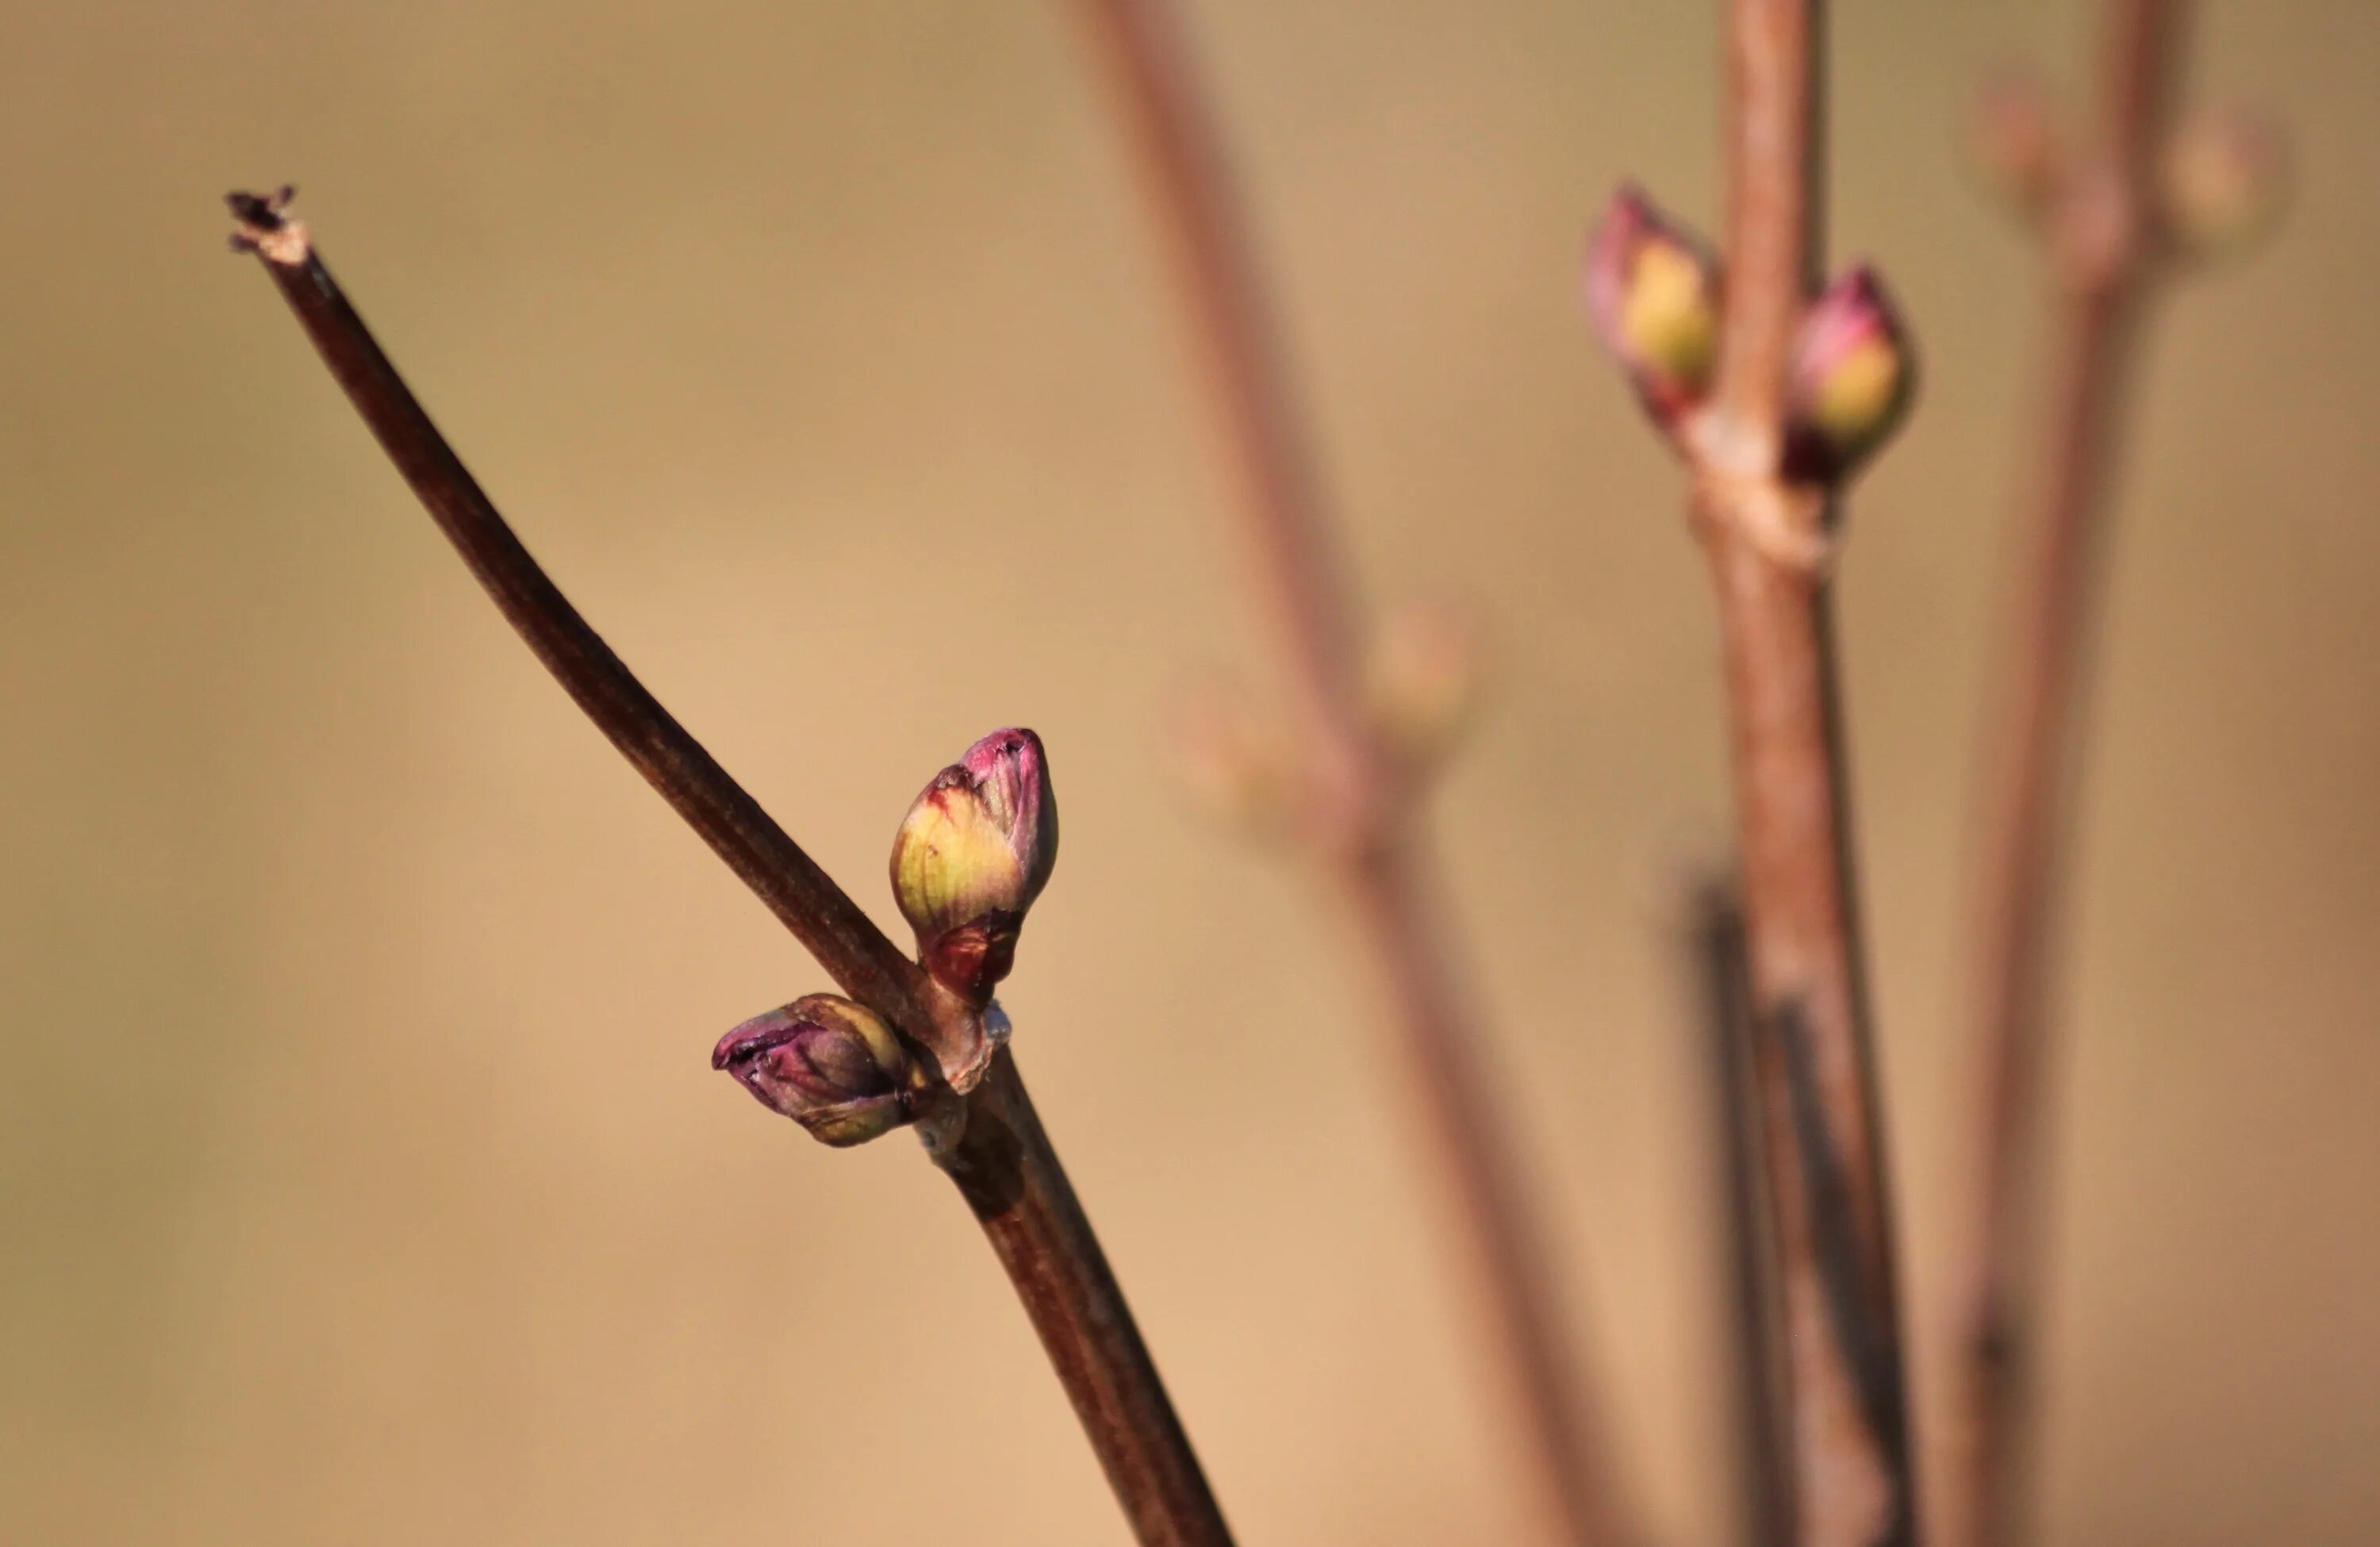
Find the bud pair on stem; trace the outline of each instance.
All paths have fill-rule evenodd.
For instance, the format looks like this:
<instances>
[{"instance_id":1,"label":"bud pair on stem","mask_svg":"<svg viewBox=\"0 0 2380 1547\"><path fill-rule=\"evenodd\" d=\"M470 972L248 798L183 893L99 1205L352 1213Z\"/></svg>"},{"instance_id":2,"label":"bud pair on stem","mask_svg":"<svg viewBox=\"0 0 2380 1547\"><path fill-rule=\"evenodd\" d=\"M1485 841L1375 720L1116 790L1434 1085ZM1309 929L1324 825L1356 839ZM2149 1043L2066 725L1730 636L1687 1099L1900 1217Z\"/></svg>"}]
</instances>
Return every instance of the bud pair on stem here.
<instances>
[{"instance_id":1,"label":"bud pair on stem","mask_svg":"<svg viewBox=\"0 0 2380 1547\"><path fill-rule=\"evenodd\" d=\"M1009 973L1023 920L1053 870L1058 836L1057 816L1041 743L1031 730L1002 729L976 742L961 761L940 772L915 800L894 840L890 869L897 903L917 938L919 961L938 984L974 1012L986 1055L1000 1035L990 991ZM737 1026L716 1044L712 1066L732 1073L756 1098L830 1145L854 1146L916 1119L919 1094L941 1078L964 1089L980 1076L980 1059L929 1074L926 1063L873 1011L838 995L812 994Z\"/></svg>"},{"instance_id":2,"label":"bud pair on stem","mask_svg":"<svg viewBox=\"0 0 2380 1547\"><path fill-rule=\"evenodd\" d=\"M2216 261L2235 258L2252 249L2276 226L2288 200L2290 172L2288 139L2269 116L2256 108L2228 104L2194 111L2168 131L2142 196L2154 243L2160 251L2189 260ZM2084 151L2071 143L2050 90L2031 71L2010 67L1986 82L1972 105L1962 139L1970 173L1991 193L2031 223L2047 224L2056 219L2061 201L2087 191Z\"/></svg>"},{"instance_id":3,"label":"bud pair on stem","mask_svg":"<svg viewBox=\"0 0 2380 1547\"><path fill-rule=\"evenodd\" d=\"M1625 370L1648 413L1674 442L1686 444L1709 395L1718 367L1724 307L1724 274L1708 248L1692 232L1668 219L1632 184L1618 191L1589 245L1585 274L1589 314L1604 345ZM1828 485L1846 478L1890 434L1904 415L1914 382L1913 351L1894 304L1875 271L1861 264L1835 279L1804 311L1789 370L1783 471L1794 481Z\"/></svg>"}]
</instances>

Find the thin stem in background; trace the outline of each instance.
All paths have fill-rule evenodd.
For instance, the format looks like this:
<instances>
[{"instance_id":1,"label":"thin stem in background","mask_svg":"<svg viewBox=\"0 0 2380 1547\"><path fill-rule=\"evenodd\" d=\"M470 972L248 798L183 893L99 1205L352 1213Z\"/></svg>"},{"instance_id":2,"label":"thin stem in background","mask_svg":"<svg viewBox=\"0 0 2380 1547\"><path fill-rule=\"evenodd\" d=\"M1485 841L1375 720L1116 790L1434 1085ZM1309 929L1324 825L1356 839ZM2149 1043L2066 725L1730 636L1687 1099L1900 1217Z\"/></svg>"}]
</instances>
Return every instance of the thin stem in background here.
<instances>
[{"instance_id":1,"label":"thin stem in background","mask_svg":"<svg viewBox=\"0 0 2380 1547\"><path fill-rule=\"evenodd\" d=\"M537 565L426 414L315 252L303 225L285 216L286 190L273 200L236 193L228 201L240 227L235 244L258 255L320 354L402 475L507 619L596 725L812 954L845 992L924 1044L938 1018L965 1014L905 956L635 677ZM1105 1257L1005 1049L966 1101L965 1128L936 1158L956 1183L1007 1271L1140 1541L1148 1547L1230 1547L1230 1534Z\"/></svg>"},{"instance_id":2,"label":"thin stem in background","mask_svg":"<svg viewBox=\"0 0 2380 1547\"><path fill-rule=\"evenodd\" d=\"M1760 530L1831 529L1821 493L1783 477L1785 379L1798 325L1817 277L1821 229L1823 7L1812 0L1730 0L1726 21L1730 188L1725 250L1727 298L1715 398L1694 443L1694 514L1715 584L1723 642L1747 925L1755 1051L1778 1290L1782 1309L1796 1537L1799 1547L1880 1547L1915 1540L1916 1516L1888 1184L1855 898L1848 788L1828 586L1819 566L1794 563L1755 539Z\"/></svg>"},{"instance_id":3,"label":"thin stem in background","mask_svg":"<svg viewBox=\"0 0 2380 1547\"><path fill-rule=\"evenodd\" d=\"M1626 1547L1639 1540L1622 1504L1594 1398L1563 1324L1544 1247L1524 1203L1520 1174L1481 1054L1475 1002L1454 966L1437 880L1404 790L1365 718L1356 688L1354 617L1312 451L1293 402L1250 239L1172 7L1160 0L1078 0L1075 7L1124 125L1181 297L1235 490L1244 566L1262 610L1296 716L1313 795L1303 836L1350 927L1383 1011L1399 1030L1440 1167L1450 1175L1509 1377L1520 1399L1535 1467L1572 1547Z\"/></svg>"},{"instance_id":4,"label":"thin stem in background","mask_svg":"<svg viewBox=\"0 0 2380 1547\"><path fill-rule=\"evenodd\" d=\"M2189 13L2181 0L2117 0L2107 7L2098 142L2083 159L2059 166L2043 220L2055 290L2037 465L2022 513L1991 722L1984 743L1986 761L1970 990L1976 1100L1974 1175L1958 1286L1949 1486L1943 1517L1951 1547L1998 1547L2018 1536L2041 1188L2046 1010L2092 624L2110 479L2137 323L2164 256L2152 200L2155 161L2164 144Z\"/></svg>"},{"instance_id":5,"label":"thin stem in background","mask_svg":"<svg viewBox=\"0 0 2380 1547\"><path fill-rule=\"evenodd\" d=\"M1742 1547L1781 1547L1792 1540L1791 1465L1782 1419L1783 1361L1773 1288L1768 1280L1758 1102L1752 1069L1753 1022L1742 905L1734 879L1713 877L1698 883L1691 893L1682 953L1704 1041L1705 1071L1710 1092L1708 1114L1720 1166L1730 1359L1737 1421L1739 1541Z\"/></svg>"}]
</instances>

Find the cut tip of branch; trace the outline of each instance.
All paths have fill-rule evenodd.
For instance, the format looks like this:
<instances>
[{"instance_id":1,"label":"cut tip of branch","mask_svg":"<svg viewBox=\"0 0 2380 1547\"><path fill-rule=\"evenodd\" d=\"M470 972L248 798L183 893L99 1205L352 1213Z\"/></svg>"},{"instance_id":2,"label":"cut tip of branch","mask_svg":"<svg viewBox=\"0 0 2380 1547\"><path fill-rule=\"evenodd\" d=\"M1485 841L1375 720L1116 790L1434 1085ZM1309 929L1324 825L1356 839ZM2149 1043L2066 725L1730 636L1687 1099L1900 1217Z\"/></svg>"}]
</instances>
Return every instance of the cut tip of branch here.
<instances>
[{"instance_id":1,"label":"cut tip of branch","mask_svg":"<svg viewBox=\"0 0 2380 1547\"><path fill-rule=\"evenodd\" d=\"M237 225L229 241L232 251L241 254L255 254L278 264L294 267L310 257L310 238L304 222L287 213L297 190L286 183L267 196L241 190L225 194L225 201Z\"/></svg>"}]
</instances>

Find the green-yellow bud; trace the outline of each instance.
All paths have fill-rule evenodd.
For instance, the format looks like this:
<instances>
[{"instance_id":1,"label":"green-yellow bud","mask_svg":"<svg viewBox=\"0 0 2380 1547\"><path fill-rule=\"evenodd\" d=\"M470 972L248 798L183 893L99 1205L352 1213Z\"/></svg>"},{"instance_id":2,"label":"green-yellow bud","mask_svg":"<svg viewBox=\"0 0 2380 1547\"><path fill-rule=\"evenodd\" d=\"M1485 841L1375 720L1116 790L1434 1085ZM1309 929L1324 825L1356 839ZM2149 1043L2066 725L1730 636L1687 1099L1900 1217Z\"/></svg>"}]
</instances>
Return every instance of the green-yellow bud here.
<instances>
[{"instance_id":1,"label":"green-yellow bud","mask_svg":"<svg viewBox=\"0 0 2380 1547\"><path fill-rule=\"evenodd\" d=\"M1633 183L1619 189L1590 242L1585 271L1590 317L1604 346L1622 366L1649 410L1663 425L1671 425L1707 393L1716 368L1720 327L1721 286L1717 263L1697 238L1669 221Z\"/></svg>"},{"instance_id":2,"label":"green-yellow bud","mask_svg":"<svg viewBox=\"0 0 2380 1547\"><path fill-rule=\"evenodd\" d=\"M1057 815L1041 743L1030 730L1004 729L977 741L961 761L942 770L917 798L895 837L890 872L899 907L917 934L921 960L932 977L970 1003L980 1006L1011 968L1019 928L1053 869L1058 841Z\"/></svg>"},{"instance_id":3,"label":"green-yellow bud","mask_svg":"<svg viewBox=\"0 0 2380 1547\"><path fill-rule=\"evenodd\" d=\"M1864 264L1840 276L1808 308L1800 325L1788 378L1786 467L1791 476L1820 483L1840 480L1862 462L1900 425L1913 391L1915 370L1912 347L1890 297L1874 271Z\"/></svg>"}]
</instances>

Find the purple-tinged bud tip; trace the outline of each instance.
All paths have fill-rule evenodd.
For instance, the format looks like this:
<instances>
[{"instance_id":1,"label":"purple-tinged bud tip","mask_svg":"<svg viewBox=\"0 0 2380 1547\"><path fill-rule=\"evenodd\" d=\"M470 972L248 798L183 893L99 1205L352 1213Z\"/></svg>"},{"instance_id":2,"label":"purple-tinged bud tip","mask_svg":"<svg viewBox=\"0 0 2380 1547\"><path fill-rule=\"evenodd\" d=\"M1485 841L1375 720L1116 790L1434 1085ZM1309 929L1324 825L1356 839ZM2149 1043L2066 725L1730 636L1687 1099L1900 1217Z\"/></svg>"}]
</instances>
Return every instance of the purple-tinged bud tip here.
<instances>
[{"instance_id":1,"label":"purple-tinged bud tip","mask_svg":"<svg viewBox=\"0 0 2380 1547\"><path fill-rule=\"evenodd\" d=\"M832 1146L848 1146L866 1141L912 1120L910 1094L917 1077L909 1054L888 1026L867 1008L835 995L813 994L740 1024L720 1040L713 1052L712 1067L730 1073L765 1106L799 1123L816 1138Z\"/></svg>"},{"instance_id":2,"label":"purple-tinged bud tip","mask_svg":"<svg viewBox=\"0 0 2380 1547\"><path fill-rule=\"evenodd\" d=\"M1904 416L1914 385L1913 348L1890 295L1873 268L1861 264L1839 277L1807 308L1800 326L1788 377L1786 468L1790 476L1811 482L1832 482L1848 475L1892 432Z\"/></svg>"},{"instance_id":3,"label":"purple-tinged bud tip","mask_svg":"<svg viewBox=\"0 0 2380 1547\"><path fill-rule=\"evenodd\" d=\"M1599 339L1625 371L1656 420L1670 428L1707 393L1718 358L1722 288L1718 264L1698 237L1666 218L1634 184L1619 189L1589 243L1585 271L1587 309Z\"/></svg>"},{"instance_id":4,"label":"purple-tinged bud tip","mask_svg":"<svg viewBox=\"0 0 2380 1547\"><path fill-rule=\"evenodd\" d=\"M1054 869L1058 840L1057 814L1042 744L1030 729L999 730L975 743L959 761L939 773L917 798L896 835L889 867L898 905L917 936L921 960L936 980L971 1004L981 1005L1010 969L1022 920Z\"/></svg>"}]
</instances>

